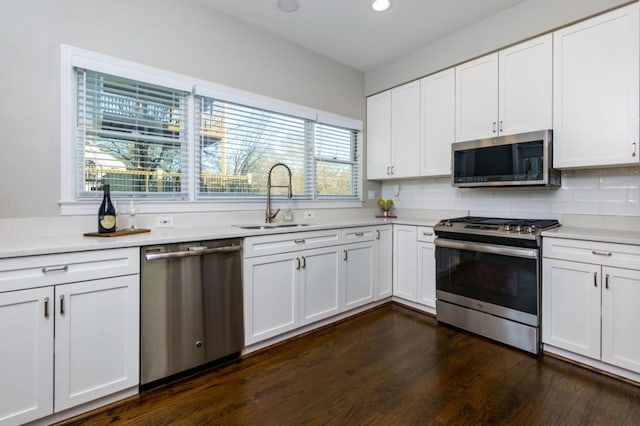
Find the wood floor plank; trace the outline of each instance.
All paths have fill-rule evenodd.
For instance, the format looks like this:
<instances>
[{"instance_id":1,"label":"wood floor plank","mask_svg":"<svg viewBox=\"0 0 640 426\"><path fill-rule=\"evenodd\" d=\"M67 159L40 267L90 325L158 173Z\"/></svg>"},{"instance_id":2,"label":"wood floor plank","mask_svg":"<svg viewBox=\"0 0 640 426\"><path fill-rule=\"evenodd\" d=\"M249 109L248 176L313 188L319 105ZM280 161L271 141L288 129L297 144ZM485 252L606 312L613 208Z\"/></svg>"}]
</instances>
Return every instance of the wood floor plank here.
<instances>
[{"instance_id":1,"label":"wood floor plank","mask_svg":"<svg viewBox=\"0 0 640 426\"><path fill-rule=\"evenodd\" d=\"M640 388L632 385L550 357L538 357L438 323L434 318L390 304L339 324L290 341L239 361L172 384L145 392L137 398L68 421L63 424L109 425L116 424L141 425L308 425L319 424L340 425L455 424L565 425L640 425Z\"/></svg>"}]
</instances>

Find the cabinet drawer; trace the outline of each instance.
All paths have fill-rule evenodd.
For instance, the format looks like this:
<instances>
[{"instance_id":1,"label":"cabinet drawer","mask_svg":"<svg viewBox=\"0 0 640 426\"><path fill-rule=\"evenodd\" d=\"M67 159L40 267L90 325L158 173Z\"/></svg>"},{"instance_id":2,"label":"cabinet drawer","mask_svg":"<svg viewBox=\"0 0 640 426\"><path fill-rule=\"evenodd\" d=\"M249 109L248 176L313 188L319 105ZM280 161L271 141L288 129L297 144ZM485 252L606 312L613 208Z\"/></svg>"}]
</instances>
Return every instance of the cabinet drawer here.
<instances>
[{"instance_id":1,"label":"cabinet drawer","mask_svg":"<svg viewBox=\"0 0 640 426\"><path fill-rule=\"evenodd\" d=\"M341 241L341 234L339 229L332 230L303 232L249 237L245 239L244 248L245 258L296 251L306 249L324 247L334 245L340 245Z\"/></svg>"},{"instance_id":2,"label":"cabinet drawer","mask_svg":"<svg viewBox=\"0 0 640 426\"><path fill-rule=\"evenodd\" d=\"M367 241L371 241L375 240L376 236L376 227L358 227L356 228L347 228L342 230L342 243L346 244Z\"/></svg>"},{"instance_id":3,"label":"cabinet drawer","mask_svg":"<svg viewBox=\"0 0 640 426\"><path fill-rule=\"evenodd\" d=\"M640 246L579 240L544 237L543 240L543 257L552 258L624 268L637 269L640 264Z\"/></svg>"},{"instance_id":4,"label":"cabinet drawer","mask_svg":"<svg viewBox=\"0 0 640 426\"><path fill-rule=\"evenodd\" d=\"M121 249L99 250L91 251L0 259L0 292L67 283L140 273L139 248L123 248Z\"/></svg>"},{"instance_id":5,"label":"cabinet drawer","mask_svg":"<svg viewBox=\"0 0 640 426\"><path fill-rule=\"evenodd\" d=\"M426 242L434 242L434 241L436 237L433 228L434 227L420 226L417 229L417 241Z\"/></svg>"}]
</instances>

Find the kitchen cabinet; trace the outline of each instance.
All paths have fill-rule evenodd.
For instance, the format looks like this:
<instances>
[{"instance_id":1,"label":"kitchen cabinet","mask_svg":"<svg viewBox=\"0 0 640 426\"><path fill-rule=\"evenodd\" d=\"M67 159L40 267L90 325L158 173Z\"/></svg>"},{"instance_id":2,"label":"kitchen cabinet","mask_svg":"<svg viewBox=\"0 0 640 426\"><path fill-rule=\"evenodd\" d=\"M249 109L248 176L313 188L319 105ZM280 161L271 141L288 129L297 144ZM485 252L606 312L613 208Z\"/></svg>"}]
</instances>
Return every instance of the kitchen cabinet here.
<instances>
[{"instance_id":1,"label":"kitchen cabinet","mask_svg":"<svg viewBox=\"0 0 640 426\"><path fill-rule=\"evenodd\" d=\"M356 228L343 230L343 256L342 279L344 291L344 309L347 310L373 302L375 299L374 289L375 263L376 228L371 227L365 228Z\"/></svg>"},{"instance_id":2,"label":"kitchen cabinet","mask_svg":"<svg viewBox=\"0 0 640 426\"><path fill-rule=\"evenodd\" d=\"M435 310L436 291L435 286L435 249L434 242L435 236L432 227L405 225L394 225L394 245L393 294L398 297Z\"/></svg>"},{"instance_id":3,"label":"kitchen cabinet","mask_svg":"<svg viewBox=\"0 0 640 426\"><path fill-rule=\"evenodd\" d=\"M138 387L139 334L139 260L137 248L131 248L0 259L0 333L0 345L3 361L0 366L4 389L12 389L11 395L4 395L0 402L0 424L15 424L35 420L128 389Z\"/></svg>"},{"instance_id":4,"label":"kitchen cabinet","mask_svg":"<svg viewBox=\"0 0 640 426\"><path fill-rule=\"evenodd\" d=\"M385 225L376 228L376 241L374 247L374 278L375 300L380 300L392 296L393 286L392 287L393 277L393 270L392 266L393 258L393 230L392 225Z\"/></svg>"},{"instance_id":5,"label":"kitchen cabinet","mask_svg":"<svg viewBox=\"0 0 640 426\"><path fill-rule=\"evenodd\" d=\"M554 32L553 108L554 134L554 166L561 168L638 164L639 121L639 25L638 2L626 6Z\"/></svg>"},{"instance_id":6,"label":"kitchen cabinet","mask_svg":"<svg viewBox=\"0 0 640 426\"><path fill-rule=\"evenodd\" d=\"M555 238L544 238L543 281L543 344L555 347L640 374L640 343L635 326L640 320L640 310L638 304L640 297L640 247L636 246Z\"/></svg>"},{"instance_id":7,"label":"kitchen cabinet","mask_svg":"<svg viewBox=\"0 0 640 426\"><path fill-rule=\"evenodd\" d=\"M418 176L420 172L420 81L415 81L367 98L367 179L376 179L399 178Z\"/></svg>"},{"instance_id":8,"label":"kitchen cabinet","mask_svg":"<svg viewBox=\"0 0 640 426\"><path fill-rule=\"evenodd\" d=\"M53 287L33 289L0 293L0 352L2 360L0 364L0 373L3 391L0 400L0 424L22 424L53 413L53 341L54 337L53 318Z\"/></svg>"},{"instance_id":9,"label":"kitchen cabinet","mask_svg":"<svg viewBox=\"0 0 640 426\"><path fill-rule=\"evenodd\" d=\"M455 140L455 69L451 68L424 78L420 82L421 99L420 108L420 139L421 143L420 150L421 157L420 172L421 176L451 175L451 145Z\"/></svg>"},{"instance_id":10,"label":"kitchen cabinet","mask_svg":"<svg viewBox=\"0 0 640 426\"><path fill-rule=\"evenodd\" d=\"M552 37L550 33L542 36L457 66L455 79L456 89L456 141L464 141L552 128Z\"/></svg>"},{"instance_id":11,"label":"kitchen cabinet","mask_svg":"<svg viewBox=\"0 0 640 426\"><path fill-rule=\"evenodd\" d=\"M245 238L244 286L245 344L250 345L336 314L343 310L342 293L341 266L342 262L340 245L341 237L340 230L327 230Z\"/></svg>"},{"instance_id":12,"label":"kitchen cabinet","mask_svg":"<svg viewBox=\"0 0 640 426\"><path fill-rule=\"evenodd\" d=\"M417 227L409 225L393 225L393 295L408 300L415 301L417 296L417 253L416 249L417 231Z\"/></svg>"}]
</instances>

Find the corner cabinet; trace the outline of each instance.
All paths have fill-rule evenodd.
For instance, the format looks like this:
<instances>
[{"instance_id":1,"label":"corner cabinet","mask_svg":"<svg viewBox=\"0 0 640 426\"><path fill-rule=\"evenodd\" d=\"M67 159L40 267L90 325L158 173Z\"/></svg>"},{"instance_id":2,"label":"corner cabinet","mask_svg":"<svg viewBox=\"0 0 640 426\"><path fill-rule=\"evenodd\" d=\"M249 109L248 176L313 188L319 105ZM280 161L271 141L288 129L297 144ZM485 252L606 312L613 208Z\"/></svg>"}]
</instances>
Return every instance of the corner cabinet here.
<instances>
[{"instance_id":1,"label":"corner cabinet","mask_svg":"<svg viewBox=\"0 0 640 426\"><path fill-rule=\"evenodd\" d=\"M367 179L380 179L414 177L420 174L420 158L418 154L420 149L420 81L403 85L388 91L367 98Z\"/></svg>"},{"instance_id":2,"label":"corner cabinet","mask_svg":"<svg viewBox=\"0 0 640 426\"><path fill-rule=\"evenodd\" d=\"M464 141L552 128L552 34L542 36L460 65L456 67L456 141Z\"/></svg>"},{"instance_id":3,"label":"corner cabinet","mask_svg":"<svg viewBox=\"0 0 640 426\"><path fill-rule=\"evenodd\" d=\"M393 295L408 302L413 302L409 305L435 314L436 289L435 284L435 235L432 227L405 225L394 225L393 260Z\"/></svg>"},{"instance_id":4,"label":"corner cabinet","mask_svg":"<svg viewBox=\"0 0 640 426\"><path fill-rule=\"evenodd\" d=\"M625 376L625 370L640 374L640 342L636 328L640 321L640 246L544 237L543 242L543 276L542 337L545 349L554 352L561 349L563 356L579 355L602 363L594 366L610 371L608 366L619 367L612 373ZM630 377L637 380L640 376Z\"/></svg>"},{"instance_id":5,"label":"corner cabinet","mask_svg":"<svg viewBox=\"0 0 640 426\"><path fill-rule=\"evenodd\" d=\"M554 119L554 167L565 168L638 164L640 130L639 119L639 7L637 2L554 32L554 93L553 97Z\"/></svg>"},{"instance_id":6,"label":"corner cabinet","mask_svg":"<svg viewBox=\"0 0 640 426\"><path fill-rule=\"evenodd\" d=\"M139 374L139 257L137 248L131 248L0 259L0 324L0 351L3 355L0 367L4 391L0 400L0 424L19 424L38 419L131 388L137 389Z\"/></svg>"}]
</instances>

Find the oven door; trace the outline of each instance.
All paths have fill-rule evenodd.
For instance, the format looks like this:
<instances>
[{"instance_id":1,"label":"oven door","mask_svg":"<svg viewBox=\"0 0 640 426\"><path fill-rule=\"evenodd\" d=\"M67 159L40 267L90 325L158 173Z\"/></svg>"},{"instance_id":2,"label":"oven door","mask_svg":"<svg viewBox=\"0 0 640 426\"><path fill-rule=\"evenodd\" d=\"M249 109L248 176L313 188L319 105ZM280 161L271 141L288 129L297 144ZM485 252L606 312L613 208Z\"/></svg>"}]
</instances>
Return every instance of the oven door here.
<instances>
[{"instance_id":1,"label":"oven door","mask_svg":"<svg viewBox=\"0 0 640 426\"><path fill-rule=\"evenodd\" d=\"M441 300L533 326L539 326L539 249L505 246L437 238L435 242L436 248L436 296Z\"/></svg>"}]
</instances>

